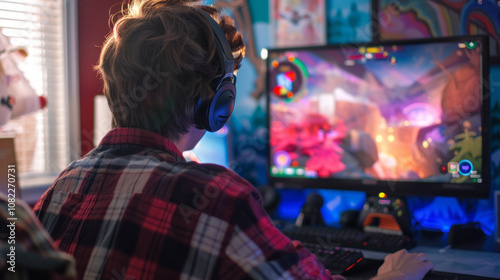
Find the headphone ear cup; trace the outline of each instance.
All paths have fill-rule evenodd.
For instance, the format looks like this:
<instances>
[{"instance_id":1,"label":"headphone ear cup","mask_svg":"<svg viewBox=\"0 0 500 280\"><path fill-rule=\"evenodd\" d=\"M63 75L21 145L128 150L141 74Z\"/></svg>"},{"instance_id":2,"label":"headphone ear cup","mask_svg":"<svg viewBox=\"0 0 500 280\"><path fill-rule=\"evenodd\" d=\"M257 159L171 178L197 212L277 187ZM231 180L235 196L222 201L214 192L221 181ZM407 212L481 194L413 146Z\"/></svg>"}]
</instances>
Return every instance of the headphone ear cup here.
<instances>
[{"instance_id":1,"label":"headphone ear cup","mask_svg":"<svg viewBox=\"0 0 500 280\"><path fill-rule=\"evenodd\" d=\"M236 90L234 84L228 82L222 84L212 100L210 105L208 109L207 120L207 131L213 132L218 130L224 126L229 119L231 115L234 108L236 94Z\"/></svg>"},{"instance_id":2,"label":"headphone ear cup","mask_svg":"<svg viewBox=\"0 0 500 280\"><path fill-rule=\"evenodd\" d=\"M224 82L221 86L212 99L206 100L204 101L200 99L195 112L195 124L197 128L206 130L212 132L216 131L223 127L230 117L234 108L236 93L236 89L233 83L229 82Z\"/></svg>"}]
</instances>

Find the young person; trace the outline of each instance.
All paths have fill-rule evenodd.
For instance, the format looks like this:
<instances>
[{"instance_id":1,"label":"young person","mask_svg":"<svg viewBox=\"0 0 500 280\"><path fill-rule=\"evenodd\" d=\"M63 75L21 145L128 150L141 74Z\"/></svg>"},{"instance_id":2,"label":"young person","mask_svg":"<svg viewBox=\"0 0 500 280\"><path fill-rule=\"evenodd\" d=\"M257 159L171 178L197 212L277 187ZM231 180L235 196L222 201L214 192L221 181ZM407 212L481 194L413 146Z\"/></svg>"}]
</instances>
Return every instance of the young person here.
<instances>
[{"instance_id":1,"label":"young person","mask_svg":"<svg viewBox=\"0 0 500 280\"><path fill-rule=\"evenodd\" d=\"M103 46L97 69L104 83L104 91L113 115L113 127L96 148L67 167L35 206L35 212L60 249L75 257L79 279L328 279L332 277L315 256L296 241L291 241L275 227L263 208L261 195L252 185L231 171L216 165L186 162L180 151L192 149L206 132L219 129L230 116L235 96L235 75L245 52L244 44L231 19L209 6L196 6L194 1L166 0L132 0ZM417 255L402 251L388 257L378 275L390 279L421 278L432 266L423 254Z\"/></svg>"}]
</instances>

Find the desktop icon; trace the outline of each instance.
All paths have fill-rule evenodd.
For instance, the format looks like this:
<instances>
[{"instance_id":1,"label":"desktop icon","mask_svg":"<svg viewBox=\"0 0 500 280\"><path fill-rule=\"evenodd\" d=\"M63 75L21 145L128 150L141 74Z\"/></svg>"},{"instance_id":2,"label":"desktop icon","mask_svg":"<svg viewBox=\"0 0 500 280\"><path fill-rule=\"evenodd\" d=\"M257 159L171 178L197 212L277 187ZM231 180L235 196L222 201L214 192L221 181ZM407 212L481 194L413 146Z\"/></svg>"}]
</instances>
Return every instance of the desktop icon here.
<instances>
[{"instance_id":1,"label":"desktop icon","mask_svg":"<svg viewBox=\"0 0 500 280\"><path fill-rule=\"evenodd\" d=\"M296 174L300 176L303 176L305 174L305 170L302 168L297 168L296 170Z\"/></svg>"},{"instance_id":2,"label":"desktop icon","mask_svg":"<svg viewBox=\"0 0 500 280\"><path fill-rule=\"evenodd\" d=\"M279 169L277 167L273 166L271 169L271 173L275 175L279 173Z\"/></svg>"},{"instance_id":3,"label":"desktop icon","mask_svg":"<svg viewBox=\"0 0 500 280\"><path fill-rule=\"evenodd\" d=\"M458 163L456 162L449 162L448 165L448 172L452 174L458 174Z\"/></svg>"},{"instance_id":4,"label":"desktop icon","mask_svg":"<svg viewBox=\"0 0 500 280\"><path fill-rule=\"evenodd\" d=\"M446 174L448 171L447 165L445 164L441 164L439 168L441 173Z\"/></svg>"},{"instance_id":5,"label":"desktop icon","mask_svg":"<svg viewBox=\"0 0 500 280\"><path fill-rule=\"evenodd\" d=\"M273 157L274 164L278 167L283 168L288 167L291 163L292 160L291 159L290 154L285 151L279 151L275 153Z\"/></svg>"},{"instance_id":6,"label":"desktop icon","mask_svg":"<svg viewBox=\"0 0 500 280\"><path fill-rule=\"evenodd\" d=\"M466 176L470 175L473 169L473 167L472 163L468 160L463 160L459 162L458 166L458 170L461 175Z\"/></svg>"},{"instance_id":7,"label":"desktop icon","mask_svg":"<svg viewBox=\"0 0 500 280\"><path fill-rule=\"evenodd\" d=\"M476 48L477 44L477 42L475 41L471 41L469 42L465 42L465 44L468 49L472 49Z\"/></svg>"}]
</instances>

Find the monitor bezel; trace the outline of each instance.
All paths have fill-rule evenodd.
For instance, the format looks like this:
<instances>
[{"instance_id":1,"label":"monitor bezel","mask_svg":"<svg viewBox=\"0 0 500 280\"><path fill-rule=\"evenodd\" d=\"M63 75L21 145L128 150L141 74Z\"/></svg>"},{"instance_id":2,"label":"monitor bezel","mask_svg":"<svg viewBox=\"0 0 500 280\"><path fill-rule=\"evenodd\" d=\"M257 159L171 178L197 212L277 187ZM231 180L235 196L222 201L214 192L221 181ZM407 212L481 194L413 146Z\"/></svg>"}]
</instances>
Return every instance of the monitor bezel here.
<instances>
[{"instance_id":1,"label":"monitor bezel","mask_svg":"<svg viewBox=\"0 0 500 280\"><path fill-rule=\"evenodd\" d=\"M476 40L481 41L481 56L485 58L481 62L481 71L483 96L481 102L482 110L481 114L482 120L482 154L487 156L482 156L482 183L448 183L426 182L416 182L392 180L377 180L330 178L303 178L273 177L271 173L272 159L270 141L270 133L267 134L267 173L269 183L277 188L322 189L333 189L363 191L370 195L383 192L391 196L442 196L476 198L488 198L491 191L491 175L490 168L491 156L489 147L490 127L490 96L489 87L490 79L489 69L490 59L488 37L484 35L466 35L449 37L370 42L351 44L329 44L316 46L277 48L269 49L266 61L266 123L268 132L270 128L270 92L269 87L270 83L268 71L273 53L281 53L289 51L310 51L330 49L352 48L376 46L401 45L456 42Z\"/></svg>"}]
</instances>

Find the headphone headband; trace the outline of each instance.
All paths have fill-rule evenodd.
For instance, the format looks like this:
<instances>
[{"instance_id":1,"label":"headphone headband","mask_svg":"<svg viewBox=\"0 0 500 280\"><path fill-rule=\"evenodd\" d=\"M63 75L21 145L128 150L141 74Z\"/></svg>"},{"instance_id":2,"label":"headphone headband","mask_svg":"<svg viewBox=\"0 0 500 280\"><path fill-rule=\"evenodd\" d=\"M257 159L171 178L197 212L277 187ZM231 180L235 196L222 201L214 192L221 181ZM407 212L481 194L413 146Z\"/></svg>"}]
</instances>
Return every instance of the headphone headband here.
<instances>
[{"instance_id":1,"label":"headphone headband","mask_svg":"<svg viewBox=\"0 0 500 280\"><path fill-rule=\"evenodd\" d=\"M212 30L218 46L217 50L219 57L221 61L221 66L225 73L223 74L230 73L234 73L234 59L232 53L231 48L225 34L218 23L207 13L201 9L197 9L208 21L210 25Z\"/></svg>"},{"instance_id":2,"label":"headphone headband","mask_svg":"<svg viewBox=\"0 0 500 280\"><path fill-rule=\"evenodd\" d=\"M233 74L234 70L234 60L230 45L223 30L215 20L207 13L200 9L195 9L207 19L212 31L214 35L217 54L219 58L222 72L210 83L215 94L213 98L207 100L199 99L195 109L195 123L197 128L206 130L212 132L216 131L223 127L231 115L234 107L234 103L236 95L236 91L235 84L236 80Z\"/></svg>"}]
</instances>

